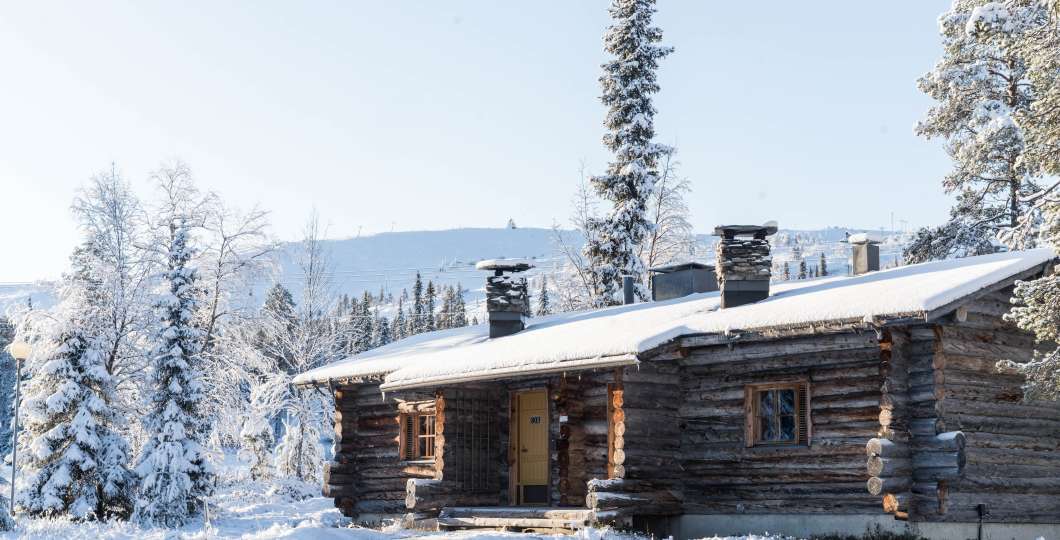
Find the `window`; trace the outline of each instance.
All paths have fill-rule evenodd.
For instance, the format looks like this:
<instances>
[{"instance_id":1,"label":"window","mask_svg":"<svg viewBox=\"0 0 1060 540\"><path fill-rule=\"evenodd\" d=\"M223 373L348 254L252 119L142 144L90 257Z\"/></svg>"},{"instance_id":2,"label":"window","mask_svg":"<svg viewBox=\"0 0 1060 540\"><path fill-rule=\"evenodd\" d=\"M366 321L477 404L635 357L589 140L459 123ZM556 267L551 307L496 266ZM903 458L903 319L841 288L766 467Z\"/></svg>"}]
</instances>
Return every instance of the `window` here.
<instances>
[{"instance_id":1,"label":"window","mask_svg":"<svg viewBox=\"0 0 1060 540\"><path fill-rule=\"evenodd\" d=\"M794 445L808 445L810 432L809 406L809 385L805 382L792 382L748 386L745 391L746 437L747 446Z\"/></svg>"},{"instance_id":2,"label":"window","mask_svg":"<svg viewBox=\"0 0 1060 540\"><path fill-rule=\"evenodd\" d=\"M436 418L435 413L401 413L402 430L401 453L401 459L409 461L416 460L433 460L435 456Z\"/></svg>"}]
</instances>

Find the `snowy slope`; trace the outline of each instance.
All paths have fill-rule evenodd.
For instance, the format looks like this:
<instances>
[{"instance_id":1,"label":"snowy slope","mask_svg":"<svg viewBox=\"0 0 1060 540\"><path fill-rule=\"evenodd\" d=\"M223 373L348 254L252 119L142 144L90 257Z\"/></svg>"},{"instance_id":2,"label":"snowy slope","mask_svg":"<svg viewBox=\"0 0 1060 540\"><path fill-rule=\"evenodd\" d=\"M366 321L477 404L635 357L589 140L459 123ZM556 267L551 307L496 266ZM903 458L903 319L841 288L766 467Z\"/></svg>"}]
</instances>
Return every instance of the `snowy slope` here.
<instances>
[{"instance_id":1,"label":"snowy slope","mask_svg":"<svg viewBox=\"0 0 1060 540\"><path fill-rule=\"evenodd\" d=\"M36 283L0 283L0 315L5 314L9 308L26 305L27 301L32 301L33 306L39 308L51 307L56 301L54 290L55 284L50 282L38 282Z\"/></svg>"},{"instance_id":2,"label":"snowy slope","mask_svg":"<svg viewBox=\"0 0 1060 540\"><path fill-rule=\"evenodd\" d=\"M476 261L494 258L530 258L537 267L526 275L531 276L555 271L564 261L556 246L555 234L551 229L533 228L467 228L439 231L399 232L328 241L324 243L331 260L331 279L333 292L340 294L359 295L365 291L377 294L381 288L395 294L410 286L417 271L422 274L424 281L431 280L440 285L461 285L470 292L467 299L473 312L475 303L481 299L485 273L474 269ZM847 232L861 232L865 230L833 227L819 230L781 230L772 238L774 258L777 262L794 261L796 249L800 249L810 268L818 263L820 253L824 252L831 274L846 274L849 246L841 242ZM259 304L267 287L276 279L292 291L297 302L300 296L299 242L284 243L276 257L274 277L260 280L248 294L248 301ZM53 283L0 284L0 314L11 305L25 302L31 296L35 306L46 307L54 304ZM887 240L881 247L881 261L884 266L893 265L907 238L883 233ZM713 264L715 236L699 235L696 260ZM562 231L563 239L571 245L578 245L578 235L572 231ZM797 263L791 262L792 275L797 274Z\"/></svg>"},{"instance_id":3,"label":"snowy slope","mask_svg":"<svg viewBox=\"0 0 1060 540\"><path fill-rule=\"evenodd\" d=\"M550 229L530 228L508 229L504 228L488 229L452 229L454 230L387 233L363 237L328 241L324 244L331 257L333 289L340 294L358 295L366 291L376 294L381 288L396 294L411 285L417 271L427 280L443 285L461 284L470 294L468 300L472 303L481 298L479 292L484 284L485 272L475 270L474 265L480 260L498 258L529 258L537 267L526 276L554 272L565 260L557 248L555 233ZM850 247L842 242L846 232L862 232L866 230L832 227L819 230L781 230L773 238L775 261L794 261L796 249L801 249L804 258L811 267L818 264L819 254L824 253L832 274L846 274ZM278 280L290 289L297 300L300 270L298 263L300 243L287 243L278 256ZM881 265L893 265L906 242L905 236L873 231L886 237L881 249ZM696 260L713 264L715 236L699 234ZM579 246L579 236L573 231L562 231L564 241L573 246ZM264 285L254 292L260 298ZM792 263L792 273L797 273L797 263Z\"/></svg>"}]
</instances>

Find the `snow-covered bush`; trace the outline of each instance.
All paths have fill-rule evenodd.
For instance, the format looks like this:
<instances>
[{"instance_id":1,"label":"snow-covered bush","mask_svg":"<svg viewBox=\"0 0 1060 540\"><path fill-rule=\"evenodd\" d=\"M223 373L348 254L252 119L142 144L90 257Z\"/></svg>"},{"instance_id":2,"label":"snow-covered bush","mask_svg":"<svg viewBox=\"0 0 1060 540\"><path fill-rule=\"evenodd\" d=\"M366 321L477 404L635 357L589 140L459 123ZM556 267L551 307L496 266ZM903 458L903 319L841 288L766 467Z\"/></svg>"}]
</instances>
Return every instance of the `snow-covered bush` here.
<instances>
[{"instance_id":1,"label":"snow-covered bush","mask_svg":"<svg viewBox=\"0 0 1060 540\"><path fill-rule=\"evenodd\" d=\"M240 453L240 459L249 465L251 478L255 480L263 480L272 476L272 464L271 453L274 442L273 435L273 428L267 419L255 410L245 422L240 434L242 447Z\"/></svg>"},{"instance_id":2,"label":"snow-covered bush","mask_svg":"<svg viewBox=\"0 0 1060 540\"><path fill-rule=\"evenodd\" d=\"M277 473L283 476L309 482L320 483L322 474L323 460L320 444L320 435L317 423L310 418L309 411L304 412L284 421L284 435L275 452L275 466Z\"/></svg>"}]
</instances>

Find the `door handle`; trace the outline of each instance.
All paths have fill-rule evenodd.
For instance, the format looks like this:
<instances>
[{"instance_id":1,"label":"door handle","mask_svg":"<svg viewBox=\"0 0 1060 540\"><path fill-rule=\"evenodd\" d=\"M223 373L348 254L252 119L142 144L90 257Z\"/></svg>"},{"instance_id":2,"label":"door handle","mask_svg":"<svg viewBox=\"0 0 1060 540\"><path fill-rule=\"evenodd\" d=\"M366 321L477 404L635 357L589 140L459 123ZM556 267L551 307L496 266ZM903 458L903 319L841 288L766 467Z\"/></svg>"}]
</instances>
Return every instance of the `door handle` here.
<instances>
[{"instance_id":1,"label":"door handle","mask_svg":"<svg viewBox=\"0 0 1060 540\"><path fill-rule=\"evenodd\" d=\"M522 447L521 452L526 453L528 452L528 449L527 448L523 448Z\"/></svg>"}]
</instances>

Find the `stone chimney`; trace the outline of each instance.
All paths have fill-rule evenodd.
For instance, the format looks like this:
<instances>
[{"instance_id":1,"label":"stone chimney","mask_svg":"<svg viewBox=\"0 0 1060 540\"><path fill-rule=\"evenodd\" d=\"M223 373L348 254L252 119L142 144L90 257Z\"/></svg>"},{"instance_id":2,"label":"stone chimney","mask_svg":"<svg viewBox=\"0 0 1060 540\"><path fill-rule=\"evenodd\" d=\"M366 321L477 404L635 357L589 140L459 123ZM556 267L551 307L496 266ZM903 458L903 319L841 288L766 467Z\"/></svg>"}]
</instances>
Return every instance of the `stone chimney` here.
<instances>
[{"instance_id":1,"label":"stone chimney","mask_svg":"<svg viewBox=\"0 0 1060 540\"><path fill-rule=\"evenodd\" d=\"M524 329L527 316L530 310L527 283L526 278L513 275L528 270L533 267L528 261L511 259L484 260L476 264L476 269L493 271L494 275L488 277L486 287L486 301L490 331L490 339L514 334Z\"/></svg>"},{"instance_id":2,"label":"stone chimney","mask_svg":"<svg viewBox=\"0 0 1060 540\"><path fill-rule=\"evenodd\" d=\"M858 233L848 237L847 242L851 244L852 249L851 254L851 265L853 276L862 275L871 272L878 271L880 268L879 245L880 241L877 237L868 233Z\"/></svg>"},{"instance_id":3,"label":"stone chimney","mask_svg":"<svg viewBox=\"0 0 1060 540\"><path fill-rule=\"evenodd\" d=\"M772 264L770 245L765 237L777 233L777 225L771 222L764 225L729 225L716 227L715 234L720 238L716 248L717 256L717 263L716 267L721 295L721 308L730 308L759 301L768 298Z\"/></svg>"}]
</instances>

